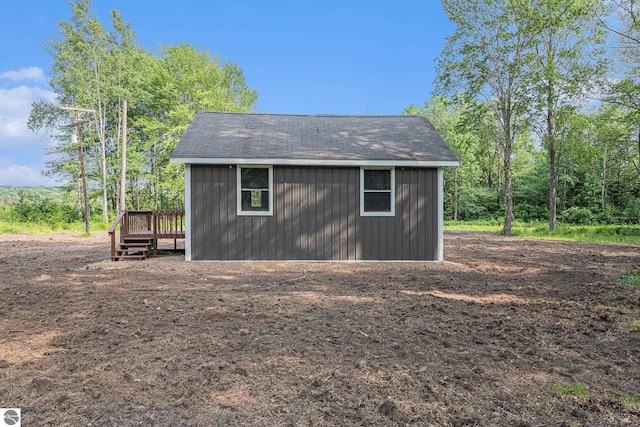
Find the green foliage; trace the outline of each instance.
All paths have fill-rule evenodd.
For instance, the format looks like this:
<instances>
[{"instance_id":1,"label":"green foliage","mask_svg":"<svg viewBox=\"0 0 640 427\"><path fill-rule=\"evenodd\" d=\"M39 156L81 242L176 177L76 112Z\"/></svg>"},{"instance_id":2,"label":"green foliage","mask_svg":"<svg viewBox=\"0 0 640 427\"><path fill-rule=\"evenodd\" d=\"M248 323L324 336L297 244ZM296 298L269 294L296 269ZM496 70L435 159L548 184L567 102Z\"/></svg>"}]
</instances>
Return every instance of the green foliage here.
<instances>
[{"instance_id":1,"label":"green foliage","mask_svg":"<svg viewBox=\"0 0 640 427\"><path fill-rule=\"evenodd\" d=\"M53 188L39 187L0 187L0 194L10 203L0 203L0 233L23 233L84 232L84 227L82 223L78 218L76 194L60 187ZM94 227L94 231L106 231L106 225L99 223ZM94 203L91 208L95 215L101 210L99 204Z\"/></svg>"},{"instance_id":2,"label":"green foliage","mask_svg":"<svg viewBox=\"0 0 640 427\"><path fill-rule=\"evenodd\" d=\"M607 204L603 210L594 214L594 223L599 224L616 224L622 222L618 217L618 213L615 208L611 204ZM628 222L629 221L623 221Z\"/></svg>"},{"instance_id":3,"label":"green foliage","mask_svg":"<svg viewBox=\"0 0 640 427\"><path fill-rule=\"evenodd\" d=\"M0 213L0 218L6 221L10 221L20 223L27 223L44 224L51 227L60 224L70 224L78 220L78 216L77 209L71 205L62 201L40 196L32 192L28 193L21 189L17 189L17 200L10 205L4 205Z\"/></svg>"},{"instance_id":4,"label":"green foliage","mask_svg":"<svg viewBox=\"0 0 640 427\"><path fill-rule=\"evenodd\" d=\"M59 34L44 45L52 60L50 85L56 93L56 102L36 102L29 119L29 126L33 131L46 132L58 140L58 144L50 149L51 158L46 164L48 173L75 187L80 177L78 167L78 146L70 143L70 131L62 126L76 120L75 116L57 109L58 104L96 110L94 114L85 114L82 118L88 120L82 129L88 178L93 200L99 200L105 219L119 209L119 195L124 191L127 197L125 208L182 208L184 198L183 166L169 163L169 155L198 110L249 111L255 108L258 94L247 86L240 67L187 44L162 46L158 55L144 50L139 44L131 27L116 10L110 14L111 27L105 27L92 10L92 0L71 0L71 17L59 23ZM122 148L123 104L125 98L128 102L127 171L125 189L120 188Z\"/></svg>"},{"instance_id":5,"label":"green foliage","mask_svg":"<svg viewBox=\"0 0 640 427\"><path fill-rule=\"evenodd\" d=\"M491 217L500 211L500 194L491 189L480 187L475 188L464 186L459 189L459 194L460 200L458 208L458 218L461 220L478 220Z\"/></svg>"},{"instance_id":6,"label":"green foliage","mask_svg":"<svg viewBox=\"0 0 640 427\"><path fill-rule=\"evenodd\" d=\"M633 237L606 228L585 232L571 226L606 224L640 224L640 50L640 11L637 0L626 0L611 3L600 0L561 0L541 1L443 0L443 9L454 27L438 60L435 96L421 109L413 105L404 112L428 116L460 159L459 169L445 171L445 218L493 221L502 216L504 232L524 233L516 224L548 220L547 228L554 229L558 217L561 223L558 232L544 233L535 226L524 231L549 238L592 239L616 241ZM606 79L606 74L612 58L605 56L606 28L609 24L618 26L614 32L619 42L623 78ZM608 100L587 112L586 105L592 92L604 90ZM616 19L603 19L609 11L617 13ZM505 204L496 204L502 198Z\"/></svg>"},{"instance_id":7,"label":"green foliage","mask_svg":"<svg viewBox=\"0 0 640 427\"><path fill-rule=\"evenodd\" d=\"M624 217L627 223L637 224L640 225L640 197L630 201L626 208L624 212Z\"/></svg>"},{"instance_id":8,"label":"green foliage","mask_svg":"<svg viewBox=\"0 0 640 427\"><path fill-rule=\"evenodd\" d=\"M50 199L56 201L62 201L66 199L66 190L61 187L24 187L4 186L0 186L0 205L10 205L15 203L22 198L27 197L36 197Z\"/></svg>"},{"instance_id":9,"label":"green foliage","mask_svg":"<svg viewBox=\"0 0 640 427\"><path fill-rule=\"evenodd\" d=\"M548 164L545 160L540 158L540 152L535 155L530 157L523 163L518 165L518 174L514 180L514 215L518 220L527 222L547 219L549 214L548 205Z\"/></svg>"},{"instance_id":10,"label":"green foliage","mask_svg":"<svg viewBox=\"0 0 640 427\"><path fill-rule=\"evenodd\" d=\"M511 234L513 215L513 202L512 161L514 145L522 129L527 128L526 117L529 89L524 81L527 50L533 46L532 42L537 32L531 19L533 8L529 7L527 2L498 2L486 0L470 2L466 0L443 0L443 7L446 15L455 26L453 34L447 38L447 42L437 62L436 94L459 94L469 104L481 103L481 107L473 110L484 114L474 116L483 118L476 122L490 125L478 127L490 132L503 168L504 208L504 218L503 233Z\"/></svg>"},{"instance_id":11,"label":"green foliage","mask_svg":"<svg viewBox=\"0 0 640 427\"><path fill-rule=\"evenodd\" d=\"M565 210L561 214L561 220L567 224L582 225L589 225L594 223L594 216L590 209L574 206L570 208Z\"/></svg>"}]
</instances>

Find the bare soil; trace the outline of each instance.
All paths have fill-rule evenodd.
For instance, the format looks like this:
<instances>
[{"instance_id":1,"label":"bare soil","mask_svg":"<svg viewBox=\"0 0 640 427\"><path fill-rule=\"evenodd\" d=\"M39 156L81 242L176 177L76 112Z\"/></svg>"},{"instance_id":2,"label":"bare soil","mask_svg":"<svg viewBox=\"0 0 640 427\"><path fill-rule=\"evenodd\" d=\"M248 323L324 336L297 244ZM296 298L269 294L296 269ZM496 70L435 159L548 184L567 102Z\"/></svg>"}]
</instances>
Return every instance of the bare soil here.
<instances>
[{"instance_id":1,"label":"bare soil","mask_svg":"<svg viewBox=\"0 0 640 427\"><path fill-rule=\"evenodd\" d=\"M185 263L181 255L166 255L144 261L110 262L107 236L80 238L69 236L0 235L0 406L22 408L23 426L397 426L640 426L640 293L617 280L616 275L640 267L640 246L583 244L500 237L488 233L446 232L445 237L446 263ZM569 387L584 384L584 395Z\"/></svg>"}]
</instances>

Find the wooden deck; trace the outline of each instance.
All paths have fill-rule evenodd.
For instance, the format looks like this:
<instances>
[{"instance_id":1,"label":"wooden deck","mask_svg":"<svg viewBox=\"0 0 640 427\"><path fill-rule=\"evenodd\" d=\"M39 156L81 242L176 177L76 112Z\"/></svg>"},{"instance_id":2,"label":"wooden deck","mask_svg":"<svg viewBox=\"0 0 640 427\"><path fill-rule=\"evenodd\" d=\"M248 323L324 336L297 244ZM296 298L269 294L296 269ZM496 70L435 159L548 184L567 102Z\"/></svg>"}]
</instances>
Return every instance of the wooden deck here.
<instances>
[{"instance_id":1,"label":"wooden deck","mask_svg":"<svg viewBox=\"0 0 640 427\"><path fill-rule=\"evenodd\" d=\"M185 239L185 229L184 210L155 210L153 211L124 211L119 214L109 231L111 242L111 260L116 261L123 259L144 259L152 254L157 255L159 239L174 239L174 250L177 250L177 239ZM116 234L120 236L116 243Z\"/></svg>"}]
</instances>

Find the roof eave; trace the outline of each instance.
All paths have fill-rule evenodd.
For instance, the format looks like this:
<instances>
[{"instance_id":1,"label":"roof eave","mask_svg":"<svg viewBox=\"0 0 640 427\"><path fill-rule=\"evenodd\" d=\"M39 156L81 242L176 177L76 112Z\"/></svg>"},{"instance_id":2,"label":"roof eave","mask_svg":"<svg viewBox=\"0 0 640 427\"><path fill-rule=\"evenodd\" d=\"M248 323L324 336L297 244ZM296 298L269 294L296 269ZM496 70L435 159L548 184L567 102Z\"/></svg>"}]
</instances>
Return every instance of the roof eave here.
<instances>
[{"instance_id":1,"label":"roof eave","mask_svg":"<svg viewBox=\"0 0 640 427\"><path fill-rule=\"evenodd\" d=\"M439 167L455 167L459 166L459 161L447 160L336 160L314 159L293 159L271 158L196 158L176 157L170 159L171 162L189 164L229 165L234 164L257 165L305 166L340 166L344 167L353 166L367 166L426 167L430 168Z\"/></svg>"}]
</instances>

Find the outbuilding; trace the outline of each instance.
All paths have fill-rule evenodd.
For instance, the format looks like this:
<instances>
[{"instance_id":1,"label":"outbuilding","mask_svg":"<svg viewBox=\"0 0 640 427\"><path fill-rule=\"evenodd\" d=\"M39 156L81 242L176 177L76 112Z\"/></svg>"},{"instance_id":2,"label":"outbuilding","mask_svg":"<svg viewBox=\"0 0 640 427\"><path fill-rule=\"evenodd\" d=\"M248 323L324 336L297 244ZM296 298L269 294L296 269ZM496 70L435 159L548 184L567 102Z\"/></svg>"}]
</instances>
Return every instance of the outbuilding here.
<instances>
[{"instance_id":1,"label":"outbuilding","mask_svg":"<svg viewBox=\"0 0 640 427\"><path fill-rule=\"evenodd\" d=\"M171 156L172 161L185 163L185 258L190 261L205 260L228 261L236 260L363 261L443 261L443 167L458 166L458 160L426 117L405 115L395 116L295 115L240 113L199 112L189 126Z\"/></svg>"}]
</instances>

